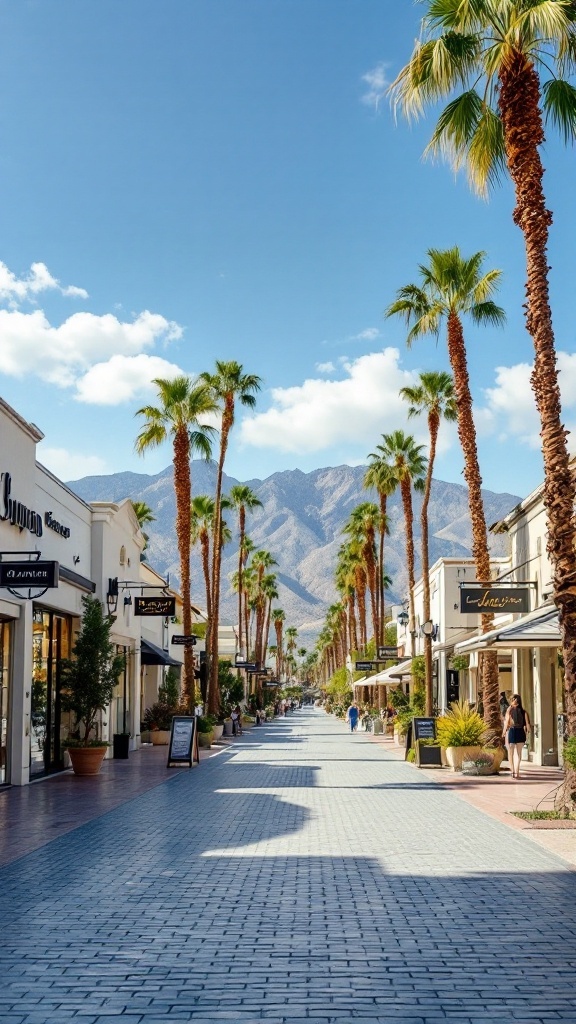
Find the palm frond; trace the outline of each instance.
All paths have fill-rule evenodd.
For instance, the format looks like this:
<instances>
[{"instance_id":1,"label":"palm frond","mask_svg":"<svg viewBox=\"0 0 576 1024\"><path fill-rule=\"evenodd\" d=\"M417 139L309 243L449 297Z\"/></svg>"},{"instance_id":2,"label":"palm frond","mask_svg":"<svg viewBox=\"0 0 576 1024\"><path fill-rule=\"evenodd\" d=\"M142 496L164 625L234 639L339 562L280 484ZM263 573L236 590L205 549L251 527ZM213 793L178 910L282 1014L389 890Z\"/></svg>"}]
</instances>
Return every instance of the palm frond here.
<instances>
[{"instance_id":1,"label":"palm frond","mask_svg":"<svg viewBox=\"0 0 576 1024\"><path fill-rule=\"evenodd\" d=\"M543 43L553 43L562 38L568 30L569 22L566 11L566 4L561 0L535 0L535 2L515 5L515 16L511 21L509 36L511 41L521 45L524 52L529 52Z\"/></svg>"},{"instance_id":2,"label":"palm frond","mask_svg":"<svg viewBox=\"0 0 576 1024\"><path fill-rule=\"evenodd\" d=\"M500 182L506 171L504 133L501 119L491 107L484 104L482 114L468 147L468 177L471 187L481 195L486 193L488 185L494 185Z\"/></svg>"},{"instance_id":3,"label":"palm frond","mask_svg":"<svg viewBox=\"0 0 576 1024\"><path fill-rule=\"evenodd\" d=\"M486 301L473 305L469 312L473 321L478 324L488 324L499 327L503 326L506 320L506 315L504 310L495 303L491 301Z\"/></svg>"},{"instance_id":4,"label":"palm frond","mask_svg":"<svg viewBox=\"0 0 576 1024\"><path fill-rule=\"evenodd\" d=\"M553 79L545 83L543 87L543 105L546 118L551 121L560 132L566 141L573 141L576 137L576 87L564 80Z\"/></svg>"}]
</instances>

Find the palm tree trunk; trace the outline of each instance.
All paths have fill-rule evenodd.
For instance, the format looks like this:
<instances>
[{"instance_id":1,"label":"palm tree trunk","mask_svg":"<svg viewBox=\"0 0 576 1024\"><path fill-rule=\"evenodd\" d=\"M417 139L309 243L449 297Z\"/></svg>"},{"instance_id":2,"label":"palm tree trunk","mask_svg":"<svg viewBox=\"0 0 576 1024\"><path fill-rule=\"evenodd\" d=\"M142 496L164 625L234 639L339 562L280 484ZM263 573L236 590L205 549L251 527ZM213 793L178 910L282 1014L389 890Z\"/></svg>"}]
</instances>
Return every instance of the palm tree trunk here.
<instances>
[{"instance_id":1,"label":"palm tree trunk","mask_svg":"<svg viewBox=\"0 0 576 1024\"><path fill-rule=\"evenodd\" d=\"M205 585L206 597L206 609L208 622L211 621L212 608L210 586L210 565L209 542L209 536L208 531L203 530L200 536L202 559L202 565Z\"/></svg>"},{"instance_id":2,"label":"palm tree trunk","mask_svg":"<svg viewBox=\"0 0 576 1024\"><path fill-rule=\"evenodd\" d=\"M411 658L415 658L415 609L414 602L415 568L413 528L413 514L411 490L411 484L409 479L401 479L401 494L404 512L406 539L406 550L409 592L409 603L411 646Z\"/></svg>"},{"instance_id":3,"label":"palm tree trunk","mask_svg":"<svg viewBox=\"0 0 576 1024\"><path fill-rule=\"evenodd\" d=\"M191 491L190 444L187 430L183 428L175 432L173 445L174 453L173 461L176 504L176 531L180 565L180 583L183 611L183 627L185 635L190 635L192 631L190 570L191 536ZM195 691L195 680L192 647L184 646L183 678L183 690L191 710L193 706Z\"/></svg>"},{"instance_id":4,"label":"palm tree trunk","mask_svg":"<svg viewBox=\"0 0 576 1024\"><path fill-rule=\"evenodd\" d=\"M243 578L244 556L243 548L245 532L245 509L242 504L239 509L239 546L238 569L238 619L239 647L241 652L244 651L246 660L248 658L247 645L243 648L243 620L242 609L243 587Z\"/></svg>"},{"instance_id":5,"label":"palm tree trunk","mask_svg":"<svg viewBox=\"0 0 576 1024\"><path fill-rule=\"evenodd\" d=\"M523 232L527 260L526 324L534 344L535 358L531 381L540 418L544 472L544 504L547 514L548 541L547 549L553 568L554 599L559 611L564 665L564 693L568 735L576 735L576 563L574 557L576 526L574 511L576 487L570 468L565 429L561 420L561 402L549 294L547 244L552 215L547 209L542 185L544 172L537 147L545 140L540 109L540 88L537 74L520 54L514 54L501 74L499 103L504 129L507 164L515 187L516 207L513 218ZM567 792L571 801L576 800L576 772L567 766Z\"/></svg>"},{"instance_id":6,"label":"palm tree trunk","mask_svg":"<svg viewBox=\"0 0 576 1024\"><path fill-rule=\"evenodd\" d=\"M429 447L429 457L421 513L421 540L422 562L423 596L423 611L424 621L430 621L431 617L430 583L429 576L429 535L428 512L439 425L439 413L429 412L428 421L430 442ZM424 640L426 715L431 717L433 713L433 676L432 637L424 635Z\"/></svg>"},{"instance_id":7,"label":"palm tree trunk","mask_svg":"<svg viewBox=\"0 0 576 1024\"><path fill-rule=\"evenodd\" d=\"M478 459L475 428L472 412L472 403L462 325L457 313L451 312L448 318L448 352L453 374L458 417L457 428L464 459L464 475L468 490L468 499L472 530L472 551L475 563L478 582L487 583L491 580L491 572L485 516L481 488L482 483ZM494 742L500 742L501 732L501 719L499 703L499 688L497 652L487 650L483 661L482 684L482 698L486 725L494 734ZM486 614L481 617L482 632L486 632L493 627L493 615Z\"/></svg>"},{"instance_id":8,"label":"palm tree trunk","mask_svg":"<svg viewBox=\"0 0 576 1024\"><path fill-rule=\"evenodd\" d=\"M208 699L208 713L218 714L220 699L218 680L218 637L221 563L222 547L222 517L221 513L223 469L227 448L229 433L233 420L233 410L231 415L226 405L222 418L220 451L217 472L215 503L213 552L212 595L213 626L211 630L211 646L209 672Z\"/></svg>"},{"instance_id":9,"label":"palm tree trunk","mask_svg":"<svg viewBox=\"0 0 576 1024\"><path fill-rule=\"evenodd\" d=\"M385 645L385 616L384 557L385 532L386 528L387 497L385 494L379 493L381 523L381 527L379 537L379 553L378 557L379 565L379 645Z\"/></svg>"}]
</instances>

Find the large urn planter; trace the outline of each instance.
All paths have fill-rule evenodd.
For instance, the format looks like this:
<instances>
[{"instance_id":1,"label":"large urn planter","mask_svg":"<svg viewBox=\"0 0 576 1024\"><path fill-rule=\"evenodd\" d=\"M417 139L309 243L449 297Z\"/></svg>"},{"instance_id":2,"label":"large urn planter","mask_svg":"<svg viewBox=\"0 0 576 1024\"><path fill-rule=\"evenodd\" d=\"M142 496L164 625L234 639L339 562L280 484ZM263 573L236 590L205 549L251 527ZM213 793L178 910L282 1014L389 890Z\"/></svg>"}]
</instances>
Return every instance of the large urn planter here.
<instances>
[{"instance_id":1,"label":"large urn planter","mask_svg":"<svg viewBox=\"0 0 576 1024\"><path fill-rule=\"evenodd\" d=\"M74 774L86 776L91 775L97 775L100 771L107 750L107 746L97 747L92 746L90 747L71 747L67 748Z\"/></svg>"},{"instance_id":2,"label":"large urn planter","mask_svg":"<svg viewBox=\"0 0 576 1024\"><path fill-rule=\"evenodd\" d=\"M224 736L229 737L233 736L233 724L231 719L226 719L223 724L224 728Z\"/></svg>"},{"instance_id":3,"label":"large urn planter","mask_svg":"<svg viewBox=\"0 0 576 1024\"><path fill-rule=\"evenodd\" d=\"M168 745L170 738L170 730L162 730L152 730L150 733L150 737L153 745Z\"/></svg>"},{"instance_id":4,"label":"large urn planter","mask_svg":"<svg viewBox=\"0 0 576 1024\"><path fill-rule=\"evenodd\" d=\"M224 725L221 723L213 725L214 742L218 742L221 738L223 734Z\"/></svg>"},{"instance_id":5,"label":"large urn planter","mask_svg":"<svg viewBox=\"0 0 576 1024\"><path fill-rule=\"evenodd\" d=\"M462 765L464 761L468 761L476 759L482 751L482 745L469 746L447 747L445 750L446 759L449 766L456 772L462 770Z\"/></svg>"}]
</instances>

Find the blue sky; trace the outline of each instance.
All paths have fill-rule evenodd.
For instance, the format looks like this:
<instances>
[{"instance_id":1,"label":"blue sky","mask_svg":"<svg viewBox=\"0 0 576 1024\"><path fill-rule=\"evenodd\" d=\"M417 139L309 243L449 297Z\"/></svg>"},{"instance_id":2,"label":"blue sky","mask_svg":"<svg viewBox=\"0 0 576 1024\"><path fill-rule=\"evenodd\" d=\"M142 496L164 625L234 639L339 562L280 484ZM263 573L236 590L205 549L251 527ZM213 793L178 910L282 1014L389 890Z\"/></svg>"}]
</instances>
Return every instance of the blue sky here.
<instances>
[{"instance_id":1,"label":"blue sky","mask_svg":"<svg viewBox=\"0 0 576 1024\"><path fill-rule=\"evenodd\" d=\"M425 341L407 352L404 327L381 315L398 287L414 279L428 248L458 245L465 254L486 249L486 265L504 271L499 300L509 315L505 331L466 330L485 487L525 495L542 480L542 468L529 377L532 345L523 325L524 259L522 236L512 223L513 196L507 183L485 203L446 167L421 160L433 120L412 127L394 121L384 89L409 56L423 7L400 0L50 0L0 0L0 395L46 433L38 456L63 479L129 469L154 474L170 462L169 448L140 459L133 453L137 408L153 399L152 377L211 369L215 359L236 359L265 381L255 414L239 416L227 462L228 472L242 479L266 476L276 470L363 462L385 431L408 426L396 392L419 371L447 366L444 342ZM570 278L576 223L573 150L561 147L551 133L543 154L549 205L554 213L550 250L552 302L567 425L576 424L576 364ZM453 429L443 435L436 475L460 482L462 463ZM409 426L424 441L424 424Z\"/></svg>"}]
</instances>

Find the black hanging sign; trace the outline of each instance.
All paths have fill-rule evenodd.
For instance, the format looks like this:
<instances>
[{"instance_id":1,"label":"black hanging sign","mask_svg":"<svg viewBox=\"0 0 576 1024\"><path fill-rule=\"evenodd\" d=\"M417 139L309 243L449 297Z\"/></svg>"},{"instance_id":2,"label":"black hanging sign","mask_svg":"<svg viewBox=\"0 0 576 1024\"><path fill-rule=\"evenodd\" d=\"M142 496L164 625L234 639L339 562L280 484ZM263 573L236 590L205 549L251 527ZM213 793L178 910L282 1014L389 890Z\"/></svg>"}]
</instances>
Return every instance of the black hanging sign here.
<instances>
[{"instance_id":1,"label":"black hanging sign","mask_svg":"<svg viewBox=\"0 0 576 1024\"><path fill-rule=\"evenodd\" d=\"M171 639L171 643L175 645L191 646L195 646L198 638L194 635L173 635Z\"/></svg>"},{"instance_id":2,"label":"black hanging sign","mask_svg":"<svg viewBox=\"0 0 576 1024\"><path fill-rule=\"evenodd\" d=\"M378 668L378 664L371 661L355 661L355 671L362 672L372 671Z\"/></svg>"},{"instance_id":3,"label":"black hanging sign","mask_svg":"<svg viewBox=\"0 0 576 1024\"><path fill-rule=\"evenodd\" d=\"M398 646L378 646L377 651L377 655L379 660L389 660L398 658Z\"/></svg>"},{"instance_id":4,"label":"black hanging sign","mask_svg":"<svg viewBox=\"0 0 576 1024\"><path fill-rule=\"evenodd\" d=\"M135 615L144 616L173 616L175 613L175 597L160 596L148 597L135 597Z\"/></svg>"},{"instance_id":5,"label":"black hanging sign","mask_svg":"<svg viewBox=\"0 0 576 1024\"><path fill-rule=\"evenodd\" d=\"M176 716L172 718L167 767L186 764L192 768L193 762L199 763L199 757L198 740L195 716Z\"/></svg>"},{"instance_id":6,"label":"black hanging sign","mask_svg":"<svg viewBox=\"0 0 576 1024\"><path fill-rule=\"evenodd\" d=\"M506 613L516 612L525 613L530 610L530 591L529 587L519 588L494 586L494 587L479 587L462 587L460 591L460 610L461 614Z\"/></svg>"},{"instance_id":7,"label":"black hanging sign","mask_svg":"<svg viewBox=\"0 0 576 1024\"><path fill-rule=\"evenodd\" d=\"M30 561L14 562L0 562L0 586L11 588L33 587L54 588L58 587L59 571L59 563L55 561Z\"/></svg>"}]
</instances>

